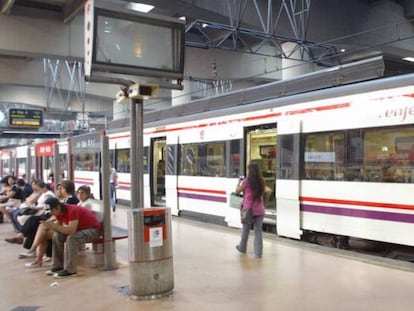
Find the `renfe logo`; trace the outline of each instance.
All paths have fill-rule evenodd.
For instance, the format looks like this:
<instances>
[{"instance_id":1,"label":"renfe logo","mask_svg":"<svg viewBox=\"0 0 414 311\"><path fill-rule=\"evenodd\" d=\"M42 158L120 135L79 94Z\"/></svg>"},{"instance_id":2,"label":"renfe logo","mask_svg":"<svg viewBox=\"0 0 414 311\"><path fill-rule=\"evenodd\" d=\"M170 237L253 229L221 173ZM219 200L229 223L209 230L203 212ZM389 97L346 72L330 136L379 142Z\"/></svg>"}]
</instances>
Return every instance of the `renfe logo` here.
<instances>
[{"instance_id":1,"label":"renfe logo","mask_svg":"<svg viewBox=\"0 0 414 311\"><path fill-rule=\"evenodd\" d=\"M387 109L384 114L384 117L387 118L393 118L397 117L401 120L399 121L405 121L408 119L406 118L414 115L414 106L409 107L407 106L405 107L404 107L393 109ZM380 115L379 117L381 118L382 116Z\"/></svg>"}]
</instances>

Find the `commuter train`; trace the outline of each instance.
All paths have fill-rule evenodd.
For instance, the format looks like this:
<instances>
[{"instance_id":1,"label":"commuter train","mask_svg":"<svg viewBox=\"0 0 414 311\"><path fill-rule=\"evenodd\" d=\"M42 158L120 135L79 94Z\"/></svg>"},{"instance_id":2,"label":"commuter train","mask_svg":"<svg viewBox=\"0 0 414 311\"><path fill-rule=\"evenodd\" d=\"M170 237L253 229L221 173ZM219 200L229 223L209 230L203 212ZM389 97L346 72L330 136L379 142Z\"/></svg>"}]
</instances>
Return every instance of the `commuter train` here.
<instances>
[{"instance_id":1,"label":"commuter train","mask_svg":"<svg viewBox=\"0 0 414 311\"><path fill-rule=\"evenodd\" d=\"M213 108L204 102L204 110L195 112L195 105L146 114L143 140L144 152L144 206L169 206L173 214L192 217L207 221L217 221L232 227L240 227L239 211L229 206L229 196L238 183L239 176L247 174L246 165L255 160L260 166L267 186L273 191L267 200L265 223L269 231L275 230L278 235L298 239L306 232L319 232L385 242L414 246L414 197L412 193L414 178L414 75L404 75L278 97L271 97L258 101ZM9 173L13 160L16 172L24 171L31 161L31 168L42 172L44 177L51 168L52 149L59 150L61 165L67 177L73 179L77 186L88 184L96 198L100 199L100 139L102 135L108 135L111 160L119 175L117 194L118 201L130 202L130 131L125 128L81 135L64 140L43 142L19 151L1 150L1 167L3 174ZM174 116L170 111L186 111L187 115Z\"/></svg>"}]
</instances>

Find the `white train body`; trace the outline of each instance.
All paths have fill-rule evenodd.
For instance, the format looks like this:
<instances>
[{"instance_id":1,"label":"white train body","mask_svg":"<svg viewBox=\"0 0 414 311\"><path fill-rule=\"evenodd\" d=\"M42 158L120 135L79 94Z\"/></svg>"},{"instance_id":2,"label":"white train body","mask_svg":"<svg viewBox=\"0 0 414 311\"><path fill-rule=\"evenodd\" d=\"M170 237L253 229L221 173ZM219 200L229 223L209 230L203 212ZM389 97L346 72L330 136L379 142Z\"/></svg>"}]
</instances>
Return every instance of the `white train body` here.
<instances>
[{"instance_id":1,"label":"white train body","mask_svg":"<svg viewBox=\"0 0 414 311\"><path fill-rule=\"evenodd\" d=\"M278 235L299 239L306 230L414 246L414 198L412 191L414 180L414 74L401 77L384 79L266 100L255 103L212 110L206 108L205 112L156 120L146 121L143 140L144 150L144 206L164 205L171 208L173 215L187 215L208 221L217 220L229 226L240 227L239 211L229 206L229 195L236 187L239 175L245 175L248 161L259 161L272 195L266 199L266 223L275 226ZM107 131L111 159L118 172L117 199L126 202L131 200L131 183L129 162L130 134L128 129ZM91 170L83 168L79 170L74 162L74 178L77 186L84 183L90 185L96 198L100 198L100 176L98 156L82 156L80 151L73 151L73 141L81 141L76 137L70 139L72 146L71 157L91 161ZM99 154L99 148L95 146L94 152Z\"/></svg>"}]
</instances>

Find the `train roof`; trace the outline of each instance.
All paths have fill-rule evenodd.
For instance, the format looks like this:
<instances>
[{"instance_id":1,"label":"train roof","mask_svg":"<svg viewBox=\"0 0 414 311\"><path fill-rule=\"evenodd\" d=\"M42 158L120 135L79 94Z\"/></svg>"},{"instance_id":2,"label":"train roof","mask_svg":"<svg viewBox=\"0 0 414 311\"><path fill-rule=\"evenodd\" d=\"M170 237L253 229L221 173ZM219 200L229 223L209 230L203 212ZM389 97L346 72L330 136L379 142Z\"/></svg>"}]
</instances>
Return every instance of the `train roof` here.
<instances>
[{"instance_id":1,"label":"train roof","mask_svg":"<svg viewBox=\"0 0 414 311\"><path fill-rule=\"evenodd\" d=\"M332 96L332 92L336 92L338 86L351 85L351 88L358 89L358 83L364 81L376 79L383 77L385 68L382 56L339 66L311 73L295 78L271 83L259 86L252 87L205 99L194 101L184 105L180 105L145 113L144 118L146 127L160 126L168 124L173 120L174 122L194 120L200 118L213 117L232 112L236 113L248 111L252 109L252 105L262 105L264 109L269 105L275 105L275 100L279 99L278 105L287 105L298 101L299 96L292 96L306 94L306 97L321 98L326 94L325 96ZM331 90L323 93L314 93L321 90Z\"/></svg>"}]
</instances>

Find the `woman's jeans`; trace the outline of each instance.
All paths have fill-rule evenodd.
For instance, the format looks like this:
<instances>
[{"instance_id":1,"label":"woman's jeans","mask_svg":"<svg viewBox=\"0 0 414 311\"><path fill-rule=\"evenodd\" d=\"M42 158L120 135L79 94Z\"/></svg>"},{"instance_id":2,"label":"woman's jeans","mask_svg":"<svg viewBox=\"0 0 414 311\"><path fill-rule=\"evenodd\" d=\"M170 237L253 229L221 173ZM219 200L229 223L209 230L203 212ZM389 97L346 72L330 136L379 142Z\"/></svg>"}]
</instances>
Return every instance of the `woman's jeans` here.
<instances>
[{"instance_id":1,"label":"woman's jeans","mask_svg":"<svg viewBox=\"0 0 414 311\"><path fill-rule=\"evenodd\" d=\"M263 215L261 216L253 216L254 234L254 253L256 257L262 257L263 248L262 229L263 221L264 217ZM248 239L251 227L251 224L243 224L242 231L241 240L238 246L238 249L242 252L246 252Z\"/></svg>"}]
</instances>

